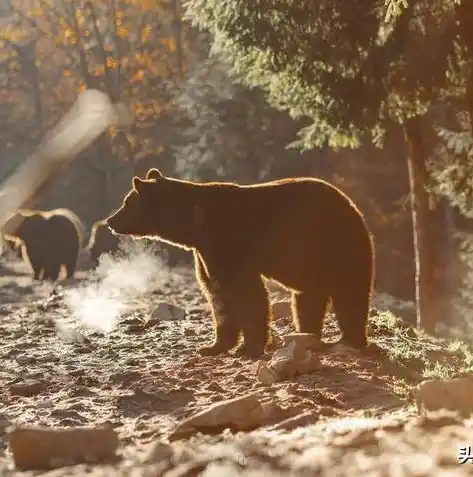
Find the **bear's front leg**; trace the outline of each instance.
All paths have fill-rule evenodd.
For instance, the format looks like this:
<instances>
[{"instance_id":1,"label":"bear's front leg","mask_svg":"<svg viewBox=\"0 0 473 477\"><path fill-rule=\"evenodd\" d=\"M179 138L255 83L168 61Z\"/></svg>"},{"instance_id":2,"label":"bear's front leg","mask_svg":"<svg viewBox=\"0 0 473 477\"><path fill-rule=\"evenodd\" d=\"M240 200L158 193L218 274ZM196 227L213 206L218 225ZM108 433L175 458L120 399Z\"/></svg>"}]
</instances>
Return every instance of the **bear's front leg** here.
<instances>
[{"instance_id":1,"label":"bear's front leg","mask_svg":"<svg viewBox=\"0 0 473 477\"><path fill-rule=\"evenodd\" d=\"M233 312L238 319L241 325L243 333L244 341L234 352L238 355L254 359L260 357L265 351L266 346L270 344L270 332L271 310L268 292L261 277L258 273L246 273L241 275L237 283L232 288Z\"/></svg>"},{"instance_id":2,"label":"bear's front leg","mask_svg":"<svg viewBox=\"0 0 473 477\"><path fill-rule=\"evenodd\" d=\"M211 307L214 327L215 337L214 343L209 346L200 348L198 352L202 355L211 356L226 352L233 348L237 345L241 330L237 320L233 313L231 300L229 300L221 290L216 291L217 286L214 283L211 291L208 287L206 291L207 298Z\"/></svg>"},{"instance_id":3,"label":"bear's front leg","mask_svg":"<svg viewBox=\"0 0 473 477\"><path fill-rule=\"evenodd\" d=\"M232 304L229 296L221 286L215 279L211 279L208 275L202 259L198 253L194 252L196 276L203 292L207 299L211 308L215 335L215 339L213 344L199 349L199 354L206 356L212 356L229 351L237 345L241 330L236 317L232 313Z\"/></svg>"}]
</instances>

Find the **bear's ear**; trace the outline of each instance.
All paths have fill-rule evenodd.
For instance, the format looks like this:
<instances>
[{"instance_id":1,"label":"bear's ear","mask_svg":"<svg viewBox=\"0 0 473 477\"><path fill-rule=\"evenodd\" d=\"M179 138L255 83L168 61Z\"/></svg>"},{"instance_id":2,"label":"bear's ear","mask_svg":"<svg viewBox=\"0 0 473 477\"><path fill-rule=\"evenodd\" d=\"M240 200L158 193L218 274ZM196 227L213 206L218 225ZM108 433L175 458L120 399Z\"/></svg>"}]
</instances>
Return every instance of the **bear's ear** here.
<instances>
[{"instance_id":1,"label":"bear's ear","mask_svg":"<svg viewBox=\"0 0 473 477\"><path fill-rule=\"evenodd\" d=\"M146 179L149 180L157 180L162 178L163 176L161 172L156 168L153 168L149 170L146 176Z\"/></svg>"},{"instance_id":2,"label":"bear's ear","mask_svg":"<svg viewBox=\"0 0 473 477\"><path fill-rule=\"evenodd\" d=\"M146 181L136 176L134 176L132 181L133 189L137 192L139 193L143 191L146 186Z\"/></svg>"}]
</instances>

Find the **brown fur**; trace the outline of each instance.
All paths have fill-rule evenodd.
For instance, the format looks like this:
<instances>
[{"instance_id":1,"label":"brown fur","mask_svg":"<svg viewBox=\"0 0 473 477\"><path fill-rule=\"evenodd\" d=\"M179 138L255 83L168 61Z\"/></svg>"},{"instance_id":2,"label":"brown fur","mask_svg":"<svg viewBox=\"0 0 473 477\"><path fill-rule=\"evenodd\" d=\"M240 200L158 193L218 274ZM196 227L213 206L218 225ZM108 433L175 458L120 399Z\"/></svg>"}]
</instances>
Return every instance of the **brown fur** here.
<instances>
[{"instance_id":1,"label":"brown fur","mask_svg":"<svg viewBox=\"0 0 473 477\"><path fill-rule=\"evenodd\" d=\"M97 267L101 255L105 253L115 253L118 249L119 241L118 237L111 232L105 220L99 220L93 224L87 248L91 258Z\"/></svg>"},{"instance_id":2,"label":"brown fur","mask_svg":"<svg viewBox=\"0 0 473 477\"><path fill-rule=\"evenodd\" d=\"M73 277L77 263L80 248L83 241L83 227L79 218L71 211L67 209L56 209L48 211L21 209L8 220L4 227L5 234L22 242L22 255L25 262L31 266L34 278L54 281L58 279L61 267L65 267L67 278Z\"/></svg>"},{"instance_id":3,"label":"brown fur","mask_svg":"<svg viewBox=\"0 0 473 477\"><path fill-rule=\"evenodd\" d=\"M276 280L292 291L292 303L295 326L298 331L312 333L320 337L327 305L331 300L345 343L360 349L367 347L366 328L373 284L374 246L362 214L348 197L329 183L313 178L290 178L262 184L240 186L233 183L197 183L163 177L157 169L150 169L145 180L133 177L133 188L126 196L120 209L108 218L107 223L117 233L138 237L149 236L193 251L197 278L211 306L216 336L213 344L200 350L201 354L214 355L235 348L241 333L244 339L238 351L249 356L259 356L269 340L270 304L262 276Z\"/></svg>"}]
</instances>

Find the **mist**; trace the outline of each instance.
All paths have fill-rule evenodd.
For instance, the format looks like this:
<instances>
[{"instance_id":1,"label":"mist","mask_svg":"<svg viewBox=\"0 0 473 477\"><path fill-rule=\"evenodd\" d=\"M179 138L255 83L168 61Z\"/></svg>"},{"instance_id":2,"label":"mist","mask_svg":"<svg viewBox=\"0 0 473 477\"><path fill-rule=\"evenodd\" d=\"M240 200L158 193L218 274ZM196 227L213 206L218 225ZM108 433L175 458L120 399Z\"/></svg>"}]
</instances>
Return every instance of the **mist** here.
<instances>
[{"instance_id":1,"label":"mist","mask_svg":"<svg viewBox=\"0 0 473 477\"><path fill-rule=\"evenodd\" d=\"M109 333L115 329L121 317L129 310L134 309L130 302L150 291L157 282L169 275L169 269L162 259L156 255L156 251L145 240L135 240L129 241L123 240L120 244L120 252L115 256L105 254L100 257L99 264L95 271L98 279L92 283L67 290L64 297L64 301L70 312L70 316L57 324L58 333L64 336L75 327L79 326L105 333Z\"/></svg>"}]
</instances>

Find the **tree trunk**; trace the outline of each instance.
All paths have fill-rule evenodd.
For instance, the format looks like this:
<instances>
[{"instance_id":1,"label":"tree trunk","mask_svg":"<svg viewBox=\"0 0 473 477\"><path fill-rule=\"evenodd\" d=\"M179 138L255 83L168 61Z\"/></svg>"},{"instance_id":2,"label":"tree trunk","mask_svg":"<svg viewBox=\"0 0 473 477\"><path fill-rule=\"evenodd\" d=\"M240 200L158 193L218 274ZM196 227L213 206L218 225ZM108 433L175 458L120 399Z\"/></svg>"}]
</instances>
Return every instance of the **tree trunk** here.
<instances>
[{"instance_id":1,"label":"tree trunk","mask_svg":"<svg viewBox=\"0 0 473 477\"><path fill-rule=\"evenodd\" d=\"M179 0L172 0L171 4L173 12L173 22L175 34L176 48L176 58L178 74L181 79L183 75L183 54L182 35L182 31L181 16L180 9Z\"/></svg>"},{"instance_id":2,"label":"tree trunk","mask_svg":"<svg viewBox=\"0 0 473 477\"><path fill-rule=\"evenodd\" d=\"M428 332L433 333L438 322L450 319L451 313L451 305L450 274L447 273L451 249L449 245L452 232L448 219L450 213L446 201L440 201L435 207L431 208L429 194L426 188L428 176L426 165L426 149L423 139L421 123L421 118L415 118L406 122L404 126L404 133L407 146L407 157L408 163L415 257L416 271L415 279L417 310L417 327L421 328Z\"/></svg>"}]
</instances>

